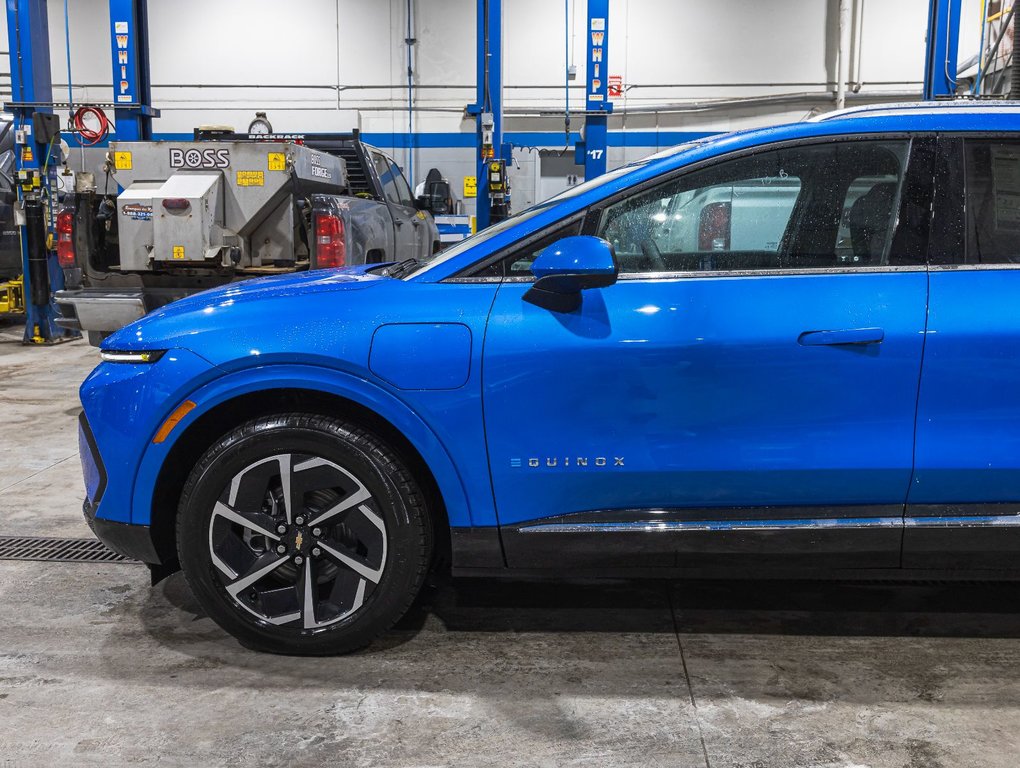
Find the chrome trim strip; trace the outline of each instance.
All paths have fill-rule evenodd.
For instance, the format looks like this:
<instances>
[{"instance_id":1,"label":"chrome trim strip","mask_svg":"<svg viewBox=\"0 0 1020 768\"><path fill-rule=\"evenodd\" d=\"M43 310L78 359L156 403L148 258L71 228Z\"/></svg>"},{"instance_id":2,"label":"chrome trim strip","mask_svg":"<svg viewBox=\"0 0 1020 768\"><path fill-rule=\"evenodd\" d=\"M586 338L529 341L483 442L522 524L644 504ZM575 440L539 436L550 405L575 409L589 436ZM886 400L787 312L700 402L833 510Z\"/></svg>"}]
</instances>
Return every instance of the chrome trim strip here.
<instances>
[{"instance_id":1,"label":"chrome trim strip","mask_svg":"<svg viewBox=\"0 0 1020 768\"><path fill-rule=\"evenodd\" d=\"M946 272L957 271L1013 271L1020 270L1020 264L933 264L928 268L932 271Z\"/></svg>"},{"instance_id":2,"label":"chrome trim strip","mask_svg":"<svg viewBox=\"0 0 1020 768\"><path fill-rule=\"evenodd\" d=\"M1020 514L1008 515L958 516L936 517L909 517L904 520L905 527L914 528L985 527L1020 527Z\"/></svg>"},{"instance_id":3,"label":"chrome trim strip","mask_svg":"<svg viewBox=\"0 0 1020 768\"><path fill-rule=\"evenodd\" d=\"M788 269L767 269L649 272L619 273L618 281L695 279L704 278L764 277L866 274L902 273L922 273L926 271L925 265L903 265L899 266L877 266ZM534 283L534 276L512 276L503 278L497 277L473 278L447 278L443 282L454 283ZM1015 269L1020 269L1020 265L1016 265Z\"/></svg>"},{"instance_id":4,"label":"chrome trim strip","mask_svg":"<svg viewBox=\"0 0 1020 768\"><path fill-rule=\"evenodd\" d=\"M555 523L526 525L518 529L521 533L601 533L634 532L710 531L741 530L792 530L804 528L827 529L868 528L898 528L903 526L903 519L899 517L876 517L872 518L840 518L761 520L738 520L660 521Z\"/></svg>"},{"instance_id":5,"label":"chrome trim strip","mask_svg":"<svg viewBox=\"0 0 1020 768\"><path fill-rule=\"evenodd\" d=\"M927 270L924 264L917 265L825 267L792 269L765 269L686 271L620 273L618 280L622 280L715 278L722 277L753 277L842 274L867 274L901 272L913 272L922 273Z\"/></svg>"},{"instance_id":6,"label":"chrome trim strip","mask_svg":"<svg viewBox=\"0 0 1020 768\"><path fill-rule=\"evenodd\" d=\"M517 529L520 533L606 533L651 532L787 530L794 530L807 528L826 529L897 528L901 527L920 528L1020 527L1020 514L1006 515L931 517L820 518L768 520L749 520L645 521L617 522L540 523L523 526Z\"/></svg>"}]
</instances>

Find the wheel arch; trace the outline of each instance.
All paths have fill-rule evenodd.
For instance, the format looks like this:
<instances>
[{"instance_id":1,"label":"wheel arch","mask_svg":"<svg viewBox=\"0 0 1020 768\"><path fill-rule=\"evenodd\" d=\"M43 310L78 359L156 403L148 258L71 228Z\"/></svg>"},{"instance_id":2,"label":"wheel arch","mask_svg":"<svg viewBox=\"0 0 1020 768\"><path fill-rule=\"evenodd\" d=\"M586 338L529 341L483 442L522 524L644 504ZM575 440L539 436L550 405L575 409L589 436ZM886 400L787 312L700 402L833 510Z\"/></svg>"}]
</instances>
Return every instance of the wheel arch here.
<instances>
[{"instance_id":1,"label":"wheel arch","mask_svg":"<svg viewBox=\"0 0 1020 768\"><path fill-rule=\"evenodd\" d=\"M408 465L425 494L433 526L434 564L443 567L449 565L451 554L451 502L454 507L453 517L469 516L466 497L452 462L435 436L412 411L383 413L347 393L309 385L307 380L300 386L267 383L264 387L237 392L214 400L188 421L169 447L157 452L161 454L148 482L141 477L146 473L144 459L135 488L132 519L137 513L147 511L154 545L167 572L176 569L176 516L181 491L190 471L213 442L240 424L257 417L286 412L309 412L348 420L375 433L392 447ZM416 422L420 426L413 440L401 427Z\"/></svg>"}]
</instances>

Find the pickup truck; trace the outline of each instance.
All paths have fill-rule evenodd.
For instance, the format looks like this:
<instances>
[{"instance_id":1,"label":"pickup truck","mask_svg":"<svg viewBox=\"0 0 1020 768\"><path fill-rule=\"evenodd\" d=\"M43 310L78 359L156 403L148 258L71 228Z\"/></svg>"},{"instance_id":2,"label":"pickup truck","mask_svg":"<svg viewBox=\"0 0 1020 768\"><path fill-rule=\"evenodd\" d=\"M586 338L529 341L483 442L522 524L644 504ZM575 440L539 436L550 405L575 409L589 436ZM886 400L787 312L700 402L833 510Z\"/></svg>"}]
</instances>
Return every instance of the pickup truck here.
<instances>
[{"instance_id":1,"label":"pickup truck","mask_svg":"<svg viewBox=\"0 0 1020 768\"><path fill-rule=\"evenodd\" d=\"M117 329L175 300L212 287L260 276L371 263L423 261L441 248L428 197L415 198L398 165L382 151L361 142L357 133L341 134L248 136L234 134L198 135L195 141L111 142L103 172L91 178L83 174L57 216L57 249L67 288L56 293L60 325L83 332L94 346Z\"/></svg>"},{"instance_id":2,"label":"pickup truck","mask_svg":"<svg viewBox=\"0 0 1020 768\"><path fill-rule=\"evenodd\" d=\"M0 283L15 278L22 273L22 257L19 231L14 221L13 204L16 199L14 184L14 167L15 163L12 121L8 120L0 120Z\"/></svg>"}]
</instances>

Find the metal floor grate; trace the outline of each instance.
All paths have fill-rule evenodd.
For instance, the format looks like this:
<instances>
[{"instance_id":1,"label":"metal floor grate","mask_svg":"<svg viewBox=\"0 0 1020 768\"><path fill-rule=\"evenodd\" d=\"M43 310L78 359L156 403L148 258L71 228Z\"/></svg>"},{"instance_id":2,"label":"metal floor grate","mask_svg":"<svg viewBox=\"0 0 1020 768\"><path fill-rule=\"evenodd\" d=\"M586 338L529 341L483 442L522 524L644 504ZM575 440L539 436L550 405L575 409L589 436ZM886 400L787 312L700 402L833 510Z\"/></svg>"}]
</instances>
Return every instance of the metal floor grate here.
<instances>
[{"instance_id":1,"label":"metal floor grate","mask_svg":"<svg viewBox=\"0 0 1020 768\"><path fill-rule=\"evenodd\" d=\"M0 536L0 560L108 563L136 562L111 551L101 542L95 539Z\"/></svg>"}]
</instances>

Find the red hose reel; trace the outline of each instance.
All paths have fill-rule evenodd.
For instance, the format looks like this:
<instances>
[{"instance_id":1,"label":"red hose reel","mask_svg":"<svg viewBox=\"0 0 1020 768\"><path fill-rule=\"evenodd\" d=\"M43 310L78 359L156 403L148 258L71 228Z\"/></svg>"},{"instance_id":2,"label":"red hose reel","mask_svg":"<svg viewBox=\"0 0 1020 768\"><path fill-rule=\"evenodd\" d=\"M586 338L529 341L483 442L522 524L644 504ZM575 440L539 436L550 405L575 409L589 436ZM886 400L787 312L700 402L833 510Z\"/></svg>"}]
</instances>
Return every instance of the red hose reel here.
<instances>
[{"instance_id":1,"label":"red hose reel","mask_svg":"<svg viewBox=\"0 0 1020 768\"><path fill-rule=\"evenodd\" d=\"M73 131L78 138L79 143L83 146L93 146L104 140L108 135L111 124L105 113L101 108L92 106L82 106L77 109L70 120ZM92 119L87 121L90 115Z\"/></svg>"}]
</instances>

